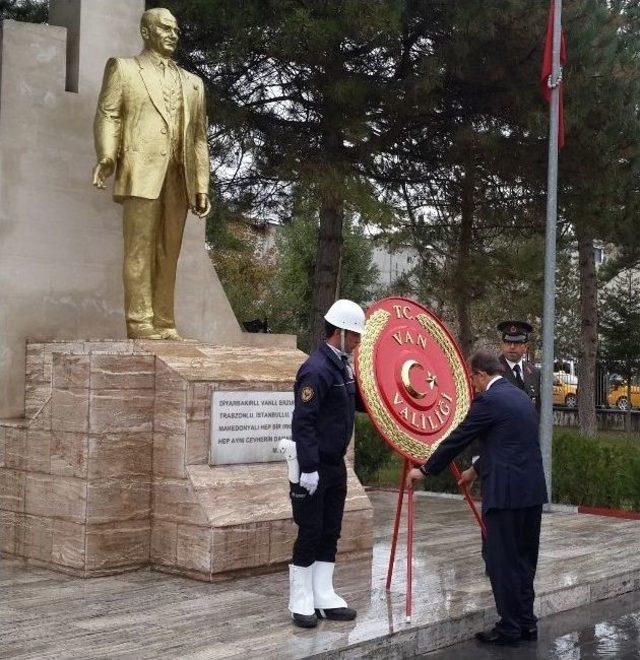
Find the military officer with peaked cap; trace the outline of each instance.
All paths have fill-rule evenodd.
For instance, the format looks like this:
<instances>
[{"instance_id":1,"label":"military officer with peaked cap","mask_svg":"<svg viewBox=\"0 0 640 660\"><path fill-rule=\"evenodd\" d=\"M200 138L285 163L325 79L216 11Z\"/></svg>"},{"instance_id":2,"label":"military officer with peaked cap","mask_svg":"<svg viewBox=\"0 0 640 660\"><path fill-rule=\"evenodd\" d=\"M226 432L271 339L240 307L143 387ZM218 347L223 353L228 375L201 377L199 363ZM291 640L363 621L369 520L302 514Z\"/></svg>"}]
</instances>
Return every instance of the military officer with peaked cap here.
<instances>
[{"instance_id":1,"label":"military officer with peaked cap","mask_svg":"<svg viewBox=\"0 0 640 660\"><path fill-rule=\"evenodd\" d=\"M528 348L529 336L533 329L531 325L524 321L507 320L498 324L497 329L501 334L501 351L499 359L503 369L503 375L507 380L521 389L529 396L539 413L540 410L540 372L535 366L524 359Z\"/></svg>"}]
</instances>

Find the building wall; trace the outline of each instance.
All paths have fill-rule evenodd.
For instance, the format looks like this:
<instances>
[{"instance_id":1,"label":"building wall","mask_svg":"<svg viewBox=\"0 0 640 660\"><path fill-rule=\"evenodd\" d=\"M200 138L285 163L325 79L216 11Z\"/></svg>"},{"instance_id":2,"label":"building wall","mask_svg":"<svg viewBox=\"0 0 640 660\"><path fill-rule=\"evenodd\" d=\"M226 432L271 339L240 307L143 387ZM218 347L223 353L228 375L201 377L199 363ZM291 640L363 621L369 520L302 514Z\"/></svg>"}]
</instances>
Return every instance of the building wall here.
<instances>
[{"instance_id":1,"label":"building wall","mask_svg":"<svg viewBox=\"0 0 640 660\"><path fill-rule=\"evenodd\" d=\"M391 286L398 278L407 273L415 266L417 257L416 251L412 248L406 247L392 248L382 245L376 245L374 248L373 257L374 263L379 268L378 286Z\"/></svg>"}]
</instances>

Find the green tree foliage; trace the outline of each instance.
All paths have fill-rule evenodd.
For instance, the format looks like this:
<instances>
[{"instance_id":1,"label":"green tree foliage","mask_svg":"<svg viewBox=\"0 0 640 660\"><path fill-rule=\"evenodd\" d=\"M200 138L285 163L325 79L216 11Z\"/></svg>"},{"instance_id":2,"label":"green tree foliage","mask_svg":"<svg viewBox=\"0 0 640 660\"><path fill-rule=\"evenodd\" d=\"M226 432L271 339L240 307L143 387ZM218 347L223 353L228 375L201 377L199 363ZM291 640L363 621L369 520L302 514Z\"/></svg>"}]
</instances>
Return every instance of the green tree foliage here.
<instances>
[{"instance_id":1,"label":"green tree foliage","mask_svg":"<svg viewBox=\"0 0 640 660\"><path fill-rule=\"evenodd\" d=\"M44 0L0 0L0 21L10 19L28 22L42 23L46 21L48 16L48 3Z\"/></svg>"},{"instance_id":2,"label":"green tree foliage","mask_svg":"<svg viewBox=\"0 0 640 660\"><path fill-rule=\"evenodd\" d=\"M598 345L598 287L594 257L594 243L596 239L615 241L617 235L638 242L637 222L638 204L637 184L640 137L640 120L638 102L640 95L640 70L638 66L640 25L635 4L624 1L585 0L568 3L566 15L566 32L570 39L569 62L565 70L567 139L560 161L560 214L578 243L579 260L581 337L578 367L579 393L578 406L581 433L593 437L596 432L595 398Z\"/></svg>"},{"instance_id":3,"label":"green tree foliage","mask_svg":"<svg viewBox=\"0 0 640 660\"><path fill-rule=\"evenodd\" d=\"M419 258L412 280L415 294L453 322L466 352L479 339L493 337L494 317L517 315L533 319L541 315L542 243L546 181L548 111L539 94L538 79L548 3L493 0L442 3L431 0L362 3L346 0L321 3L282 1L232 3L222 0L172 3L185 28L183 64L203 76L209 85L217 167L218 206L287 218L294 215L296 191L302 188L320 216L318 252L311 278L313 292L311 322L317 333L319 316L333 295L340 264L340 225L349 210L397 234L416 248ZM569 57L565 72L567 145L561 156L560 220L588 255L593 239L619 236L631 247L639 234L632 228L637 200L636 167L638 136L638 6L629 0L565 0L563 14ZM583 346L589 346L582 365L593 363L596 349L586 331L596 327L594 289L582 285Z\"/></svg>"},{"instance_id":4,"label":"green tree foliage","mask_svg":"<svg viewBox=\"0 0 640 660\"><path fill-rule=\"evenodd\" d=\"M628 378L632 378L640 374L640 276L631 272L627 272L618 276L615 282L611 284L602 297L600 330L602 354L604 359L608 362L611 368Z\"/></svg>"},{"instance_id":5,"label":"green tree foliage","mask_svg":"<svg viewBox=\"0 0 640 660\"><path fill-rule=\"evenodd\" d=\"M312 218L303 229L314 233L315 257L290 275L306 278L304 294L309 314L294 321L305 337L317 337L325 308L348 283L345 222L372 223L415 249L419 258L414 272L402 285L453 323L466 351L478 340L493 339L496 317L516 315L533 319L541 314L542 244L546 182L548 111L539 94L538 78L548 3L517 0L372 0L301 0L148 0L147 6L168 6L177 16L184 31L178 56L182 65L205 79L211 124L215 211L209 226L208 241L218 247L243 240L227 232L228 218L243 216L297 223L303 218ZM596 287L584 285L593 274L586 257L595 238L622 244L618 269L639 262L640 234L637 230L640 72L640 9L636 0L565 0L563 17L569 55L564 73L567 140L560 161L559 217L564 237L581 245L582 300L583 392L593 367L597 321ZM0 16L44 21L44 4L33 0L0 0ZM242 258L257 259L250 244Z\"/></svg>"},{"instance_id":6,"label":"green tree foliage","mask_svg":"<svg viewBox=\"0 0 640 660\"><path fill-rule=\"evenodd\" d=\"M580 334L581 324L579 299L580 285L576 258L571 253L571 245L561 245L557 260L556 281L556 315L555 338L555 356L559 359L576 359L580 352Z\"/></svg>"},{"instance_id":7,"label":"green tree foliage","mask_svg":"<svg viewBox=\"0 0 640 660\"><path fill-rule=\"evenodd\" d=\"M548 3L451 2L442 16L442 30L434 44L434 55L441 60L444 84L433 86L433 95L443 109L440 130L425 122L406 134L406 156L388 163L387 181L399 183L394 189L385 183L385 191L398 206L404 239L418 247L417 295L441 308L441 313L455 322L464 349L492 329L490 315L536 317L541 315L542 247L540 240L544 221L548 112L539 95L537 83ZM564 234L570 238L586 234L592 248L593 238L621 235L628 246L638 245L637 212L638 78L638 8L632 3L566 0L564 21L569 47L569 60L565 69L567 146L561 155L560 184L560 217ZM597 321L588 317L582 326L591 328ZM589 317L588 304L581 313Z\"/></svg>"},{"instance_id":8,"label":"green tree foliage","mask_svg":"<svg viewBox=\"0 0 640 660\"><path fill-rule=\"evenodd\" d=\"M340 271L344 219L354 214L382 216L386 213L365 173L368 166L395 138L391 137L397 125L389 126L390 108L402 104L401 81L396 65L401 52L403 1L363 3L359 0L330 0L321 3L283 0L231 2L222 0L158 1L172 9L183 27L181 62L204 79L209 92L210 116L215 125L212 146L217 165L216 194L219 209L228 204L237 212L260 216L292 217L296 190L304 189L306 199L314 205L318 220L310 305L313 337L319 337L323 314L333 300Z\"/></svg>"},{"instance_id":9,"label":"green tree foliage","mask_svg":"<svg viewBox=\"0 0 640 660\"><path fill-rule=\"evenodd\" d=\"M441 314L455 323L463 350L467 353L479 337L495 337L496 315L535 316L540 307L541 242L535 235L541 229L544 210L544 160L543 107L536 82L539 74L540 46L546 15L543 4L491 1L444 3L437 32L432 45L432 61L439 64L437 84L432 85L430 103L440 110L436 119L422 113L421 121L410 123L401 146L405 156L389 162L380 177L398 185L385 187L386 193L398 207L405 239L416 245L419 256L415 279L427 300L435 300ZM431 9L435 3L420 3Z\"/></svg>"},{"instance_id":10,"label":"green tree foliage","mask_svg":"<svg viewBox=\"0 0 640 660\"><path fill-rule=\"evenodd\" d=\"M257 320L270 322L270 296L272 284L277 272L277 256L274 248L269 248L265 239L266 227L253 227L242 220L226 218L218 223L213 238L209 235L212 259L228 299L237 318L241 322Z\"/></svg>"},{"instance_id":11,"label":"green tree foliage","mask_svg":"<svg viewBox=\"0 0 640 660\"><path fill-rule=\"evenodd\" d=\"M613 238L617 230L625 233L634 224L638 206L636 179L640 153L640 129L638 101L640 94L640 71L638 67L640 52L640 15L632 3L606 0L583 0L570 2L566 13L567 33L570 38L570 59L565 71L567 142L561 156L561 203L564 219L572 224L577 235L586 232L594 238Z\"/></svg>"},{"instance_id":12,"label":"green tree foliage","mask_svg":"<svg viewBox=\"0 0 640 660\"><path fill-rule=\"evenodd\" d=\"M277 268L269 296L270 324L274 332L292 333L297 335L299 347L307 352L313 348L314 342L310 329L309 317L312 294L312 274L317 251L317 220L309 217L300 217L280 229L276 239L278 259ZM347 222L344 229L341 276L335 298L348 298L364 306L370 299L379 272L373 262L373 248L371 242L357 225Z\"/></svg>"}]
</instances>

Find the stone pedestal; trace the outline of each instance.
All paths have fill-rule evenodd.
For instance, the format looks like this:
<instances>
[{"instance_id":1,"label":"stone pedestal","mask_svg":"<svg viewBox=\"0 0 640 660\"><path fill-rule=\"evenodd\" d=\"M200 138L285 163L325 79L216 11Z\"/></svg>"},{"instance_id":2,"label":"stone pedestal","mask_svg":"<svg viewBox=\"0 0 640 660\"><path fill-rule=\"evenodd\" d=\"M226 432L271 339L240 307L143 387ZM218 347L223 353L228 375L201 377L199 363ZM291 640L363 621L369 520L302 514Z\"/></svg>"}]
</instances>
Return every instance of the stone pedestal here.
<instances>
[{"instance_id":1,"label":"stone pedestal","mask_svg":"<svg viewBox=\"0 0 640 660\"><path fill-rule=\"evenodd\" d=\"M212 392L219 390L248 391L289 391L304 355L293 347L291 337L245 335L243 344L227 347L194 342L150 342L125 340L31 343L27 344L25 408L28 416L18 420L0 420L0 552L5 556L25 558L41 565L87 577L102 575L147 566L209 581L228 572L272 569L288 562L295 533L288 496L286 468L283 462L224 466L210 465L209 444ZM349 491L339 552L343 554L370 552L372 541L372 510L365 492L349 466Z\"/></svg>"}]
</instances>

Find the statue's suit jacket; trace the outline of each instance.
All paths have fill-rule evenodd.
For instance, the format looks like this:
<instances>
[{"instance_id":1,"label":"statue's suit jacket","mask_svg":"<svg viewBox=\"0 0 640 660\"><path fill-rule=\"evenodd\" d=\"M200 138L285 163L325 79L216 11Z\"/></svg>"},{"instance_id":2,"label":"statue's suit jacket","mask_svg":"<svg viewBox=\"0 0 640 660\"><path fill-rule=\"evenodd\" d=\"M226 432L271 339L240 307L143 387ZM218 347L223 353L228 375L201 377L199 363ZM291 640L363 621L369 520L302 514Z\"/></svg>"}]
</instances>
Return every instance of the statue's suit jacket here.
<instances>
[{"instance_id":1,"label":"statue's suit jacket","mask_svg":"<svg viewBox=\"0 0 640 660\"><path fill-rule=\"evenodd\" d=\"M111 157L117 165L114 189L114 199L120 202L129 197L157 199L160 195L171 155L169 123L160 81L151 58L144 52L135 58L112 58L107 62L94 124L94 139L98 158ZM209 179L209 160L206 136L206 109L203 83L200 78L178 67L183 94L182 127L182 159L189 205L195 205L196 193L208 193Z\"/></svg>"}]
</instances>

